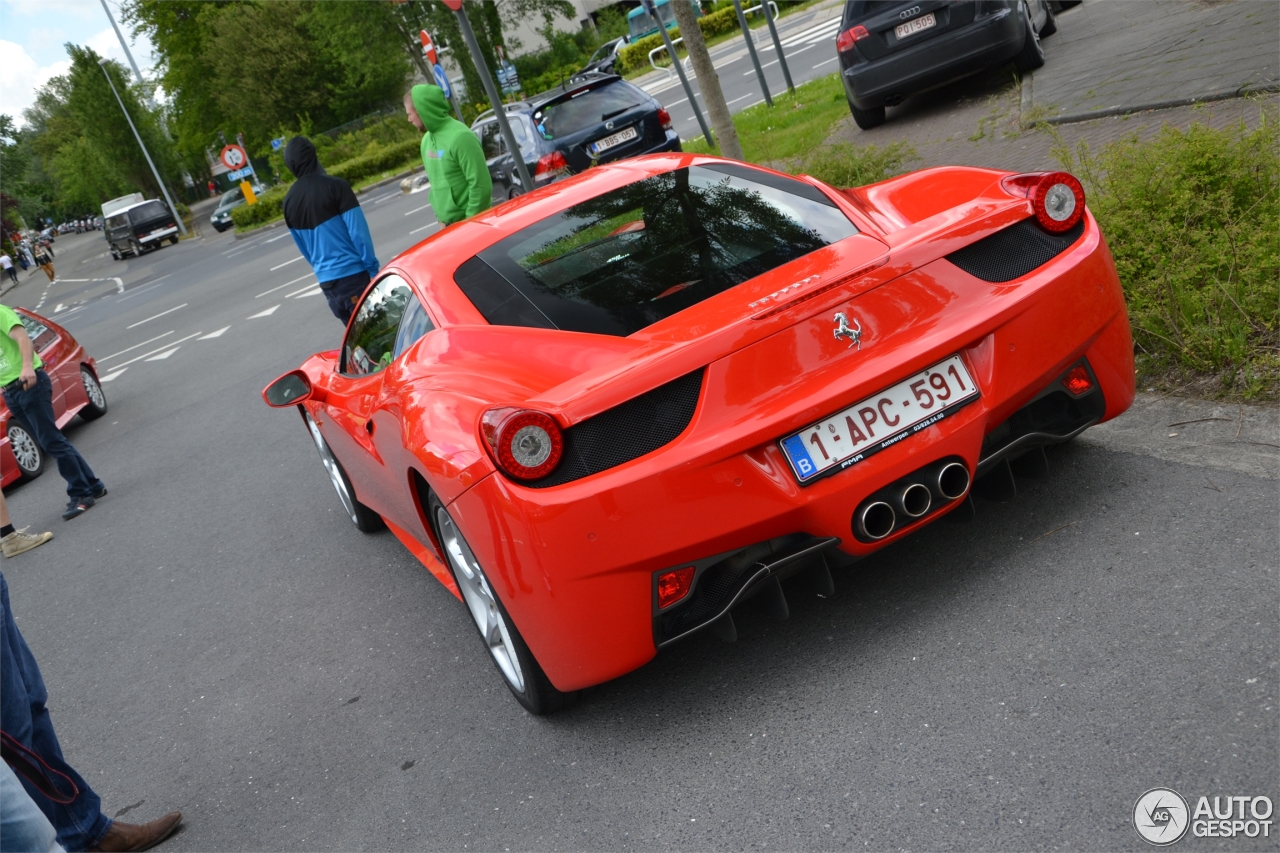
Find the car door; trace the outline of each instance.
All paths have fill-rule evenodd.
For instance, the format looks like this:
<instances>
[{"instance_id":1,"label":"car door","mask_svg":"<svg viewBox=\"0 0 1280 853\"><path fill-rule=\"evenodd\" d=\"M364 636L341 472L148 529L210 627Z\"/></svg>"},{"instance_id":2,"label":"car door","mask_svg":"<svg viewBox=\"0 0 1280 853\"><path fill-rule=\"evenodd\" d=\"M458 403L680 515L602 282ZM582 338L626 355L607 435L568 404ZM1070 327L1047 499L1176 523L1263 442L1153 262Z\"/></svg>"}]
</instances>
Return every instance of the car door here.
<instances>
[{"instance_id":1,"label":"car door","mask_svg":"<svg viewBox=\"0 0 1280 853\"><path fill-rule=\"evenodd\" d=\"M492 201L496 203L507 199L510 182L510 170L512 165L509 161L496 120L489 120L478 125L473 129L480 140L491 178L492 184Z\"/></svg>"},{"instance_id":2,"label":"car door","mask_svg":"<svg viewBox=\"0 0 1280 853\"><path fill-rule=\"evenodd\" d=\"M318 423L334 454L345 469L359 500L379 514L394 520L403 514L403 508L397 506L401 492L394 472L389 471L375 441L377 431L388 427L385 417L374 418L375 405L381 400L386 369L395 356L395 345L401 321L413 295L411 287L397 274L387 274L372 285L355 311L341 349L337 372L330 384Z\"/></svg>"}]
</instances>

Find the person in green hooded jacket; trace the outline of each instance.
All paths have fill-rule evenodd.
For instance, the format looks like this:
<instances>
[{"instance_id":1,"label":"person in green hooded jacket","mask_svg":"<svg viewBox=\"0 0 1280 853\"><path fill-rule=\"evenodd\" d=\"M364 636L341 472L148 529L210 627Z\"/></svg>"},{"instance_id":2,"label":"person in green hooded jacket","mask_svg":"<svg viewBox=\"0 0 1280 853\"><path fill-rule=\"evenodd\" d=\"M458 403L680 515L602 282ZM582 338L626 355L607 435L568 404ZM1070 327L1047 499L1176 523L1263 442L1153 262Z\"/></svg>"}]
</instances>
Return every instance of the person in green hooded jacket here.
<instances>
[{"instance_id":1,"label":"person in green hooded jacket","mask_svg":"<svg viewBox=\"0 0 1280 853\"><path fill-rule=\"evenodd\" d=\"M490 207L492 199L492 182L480 141L466 125L452 117L443 91L436 85L421 84L413 86L404 99L408 120L424 134L420 149L427 177L430 183L429 200L441 224L447 226L476 214Z\"/></svg>"}]
</instances>

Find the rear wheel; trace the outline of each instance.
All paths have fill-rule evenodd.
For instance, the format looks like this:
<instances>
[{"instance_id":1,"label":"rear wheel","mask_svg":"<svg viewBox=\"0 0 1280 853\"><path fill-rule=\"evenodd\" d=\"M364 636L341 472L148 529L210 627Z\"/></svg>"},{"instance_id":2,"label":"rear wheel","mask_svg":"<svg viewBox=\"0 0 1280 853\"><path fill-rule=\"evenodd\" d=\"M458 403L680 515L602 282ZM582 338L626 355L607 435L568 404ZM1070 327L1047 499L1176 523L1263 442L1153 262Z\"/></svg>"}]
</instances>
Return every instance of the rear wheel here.
<instances>
[{"instance_id":1,"label":"rear wheel","mask_svg":"<svg viewBox=\"0 0 1280 853\"><path fill-rule=\"evenodd\" d=\"M509 689L523 708L536 715L546 715L567 706L576 697L576 693L564 693L553 686L532 654L487 579L476 558L448 512L433 495L431 505L438 539L462 597L485 645Z\"/></svg>"},{"instance_id":2,"label":"rear wheel","mask_svg":"<svg viewBox=\"0 0 1280 853\"><path fill-rule=\"evenodd\" d=\"M346 513L352 522L361 532L368 533L376 532L384 527L384 522L380 515L357 500L347 475L331 450L311 415L307 413L304 418L332 484Z\"/></svg>"},{"instance_id":3,"label":"rear wheel","mask_svg":"<svg viewBox=\"0 0 1280 853\"><path fill-rule=\"evenodd\" d=\"M850 102L850 108L854 119L859 128L867 130L877 127L884 123L886 115L886 111L884 106L865 110L860 109Z\"/></svg>"},{"instance_id":4,"label":"rear wheel","mask_svg":"<svg viewBox=\"0 0 1280 853\"><path fill-rule=\"evenodd\" d=\"M179 241L179 235L176 234L169 237L169 240L172 245L177 245Z\"/></svg>"},{"instance_id":5,"label":"rear wheel","mask_svg":"<svg viewBox=\"0 0 1280 853\"><path fill-rule=\"evenodd\" d=\"M16 460L20 473L19 483L33 479L42 473L46 458L42 449L28 430L22 424L11 420L7 428L7 432L11 449Z\"/></svg>"},{"instance_id":6,"label":"rear wheel","mask_svg":"<svg viewBox=\"0 0 1280 853\"><path fill-rule=\"evenodd\" d=\"M1024 1L1021 6L1025 23L1026 32L1023 47L1014 59L1015 68L1021 75L1044 66L1044 52L1039 37L1034 28L1029 8Z\"/></svg>"},{"instance_id":7,"label":"rear wheel","mask_svg":"<svg viewBox=\"0 0 1280 853\"><path fill-rule=\"evenodd\" d=\"M81 366L80 371L82 383L89 403L79 411L79 415L86 422L100 418L108 412L108 406L103 391L97 378L87 366Z\"/></svg>"}]
</instances>

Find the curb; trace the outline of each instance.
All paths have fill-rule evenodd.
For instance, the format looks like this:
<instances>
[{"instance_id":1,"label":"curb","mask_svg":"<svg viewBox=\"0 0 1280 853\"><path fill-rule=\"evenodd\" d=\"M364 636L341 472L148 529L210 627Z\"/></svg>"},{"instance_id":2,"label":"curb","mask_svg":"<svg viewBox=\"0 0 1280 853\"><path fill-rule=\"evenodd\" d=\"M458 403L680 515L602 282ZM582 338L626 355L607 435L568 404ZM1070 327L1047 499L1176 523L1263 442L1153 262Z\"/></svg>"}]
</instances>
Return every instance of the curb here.
<instances>
[{"instance_id":1,"label":"curb","mask_svg":"<svg viewBox=\"0 0 1280 853\"><path fill-rule=\"evenodd\" d=\"M1135 105L1118 106L1092 111L1076 113L1045 118L1035 124L1043 123L1054 125L1075 123L1102 118L1148 111L1167 109L1189 105L1227 100L1258 94L1280 92L1280 82L1256 85L1247 85L1234 89L1212 92L1207 94ZM1031 95L1030 82L1024 79L1022 94L1022 108L1024 112L1031 107ZM1028 129L1034 125L1020 122L1022 129Z\"/></svg>"},{"instance_id":2,"label":"curb","mask_svg":"<svg viewBox=\"0 0 1280 853\"><path fill-rule=\"evenodd\" d=\"M1032 84L1034 73L1033 71L1023 75L1021 79L1020 104L1019 126L1023 129L1028 129L1031 125L1025 119L1033 107L1033 101Z\"/></svg>"},{"instance_id":3,"label":"curb","mask_svg":"<svg viewBox=\"0 0 1280 853\"><path fill-rule=\"evenodd\" d=\"M380 188L392 183L396 183L421 171L425 168L421 165L416 165L410 169L399 173L362 188L355 193L358 197L372 190ZM284 222L283 218L253 228L242 233L238 228L233 236L233 240L239 240L282 226Z\"/></svg>"}]
</instances>

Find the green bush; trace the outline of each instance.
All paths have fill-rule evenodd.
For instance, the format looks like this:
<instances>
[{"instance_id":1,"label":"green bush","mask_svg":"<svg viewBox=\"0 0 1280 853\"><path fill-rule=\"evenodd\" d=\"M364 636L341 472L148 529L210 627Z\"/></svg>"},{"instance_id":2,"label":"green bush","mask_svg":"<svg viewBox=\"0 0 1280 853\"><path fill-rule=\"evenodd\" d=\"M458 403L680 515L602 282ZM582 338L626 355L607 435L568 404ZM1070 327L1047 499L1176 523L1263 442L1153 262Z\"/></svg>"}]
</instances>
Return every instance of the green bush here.
<instances>
[{"instance_id":1,"label":"green bush","mask_svg":"<svg viewBox=\"0 0 1280 853\"><path fill-rule=\"evenodd\" d=\"M884 180L907 171L907 164L919 159L915 148L909 143L899 140L882 147L872 145L860 146L844 143L823 146L787 164L787 171L808 174L834 187L841 188L858 187Z\"/></svg>"},{"instance_id":2,"label":"green bush","mask_svg":"<svg viewBox=\"0 0 1280 853\"><path fill-rule=\"evenodd\" d=\"M1143 142L1136 135L1109 144L1095 154L1083 141L1074 153L1060 145L1054 153L1084 182L1088 203L1108 240L1126 294L1140 366L1153 371L1176 369L1221 374L1226 385L1243 396L1274 395L1280 373L1280 166L1276 119L1264 111L1260 127L1250 131L1243 124L1220 131L1198 123L1183 131L1166 126L1156 138Z\"/></svg>"},{"instance_id":3,"label":"green bush","mask_svg":"<svg viewBox=\"0 0 1280 853\"><path fill-rule=\"evenodd\" d=\"M407 169L420 162L420 139L411 139L389 145L370 149L364 154L326 168L327 174L344 179L353 185L364 179L392 169L401 168Z\"/></svg>"},{"instance_id":4,"label":"green bush","mask_svg":"<svg viewBox=\"0 0 1280 853\"><path fill-rule=\"evenodd\" d=\"M231 217L234 224L238 229L245 229L279 219L283 216L282 206L284 197L288 189L288 185L280 185L257 197L257 203L252 205L242 205L232 210Z\"/></svg>"}]
</instances>

